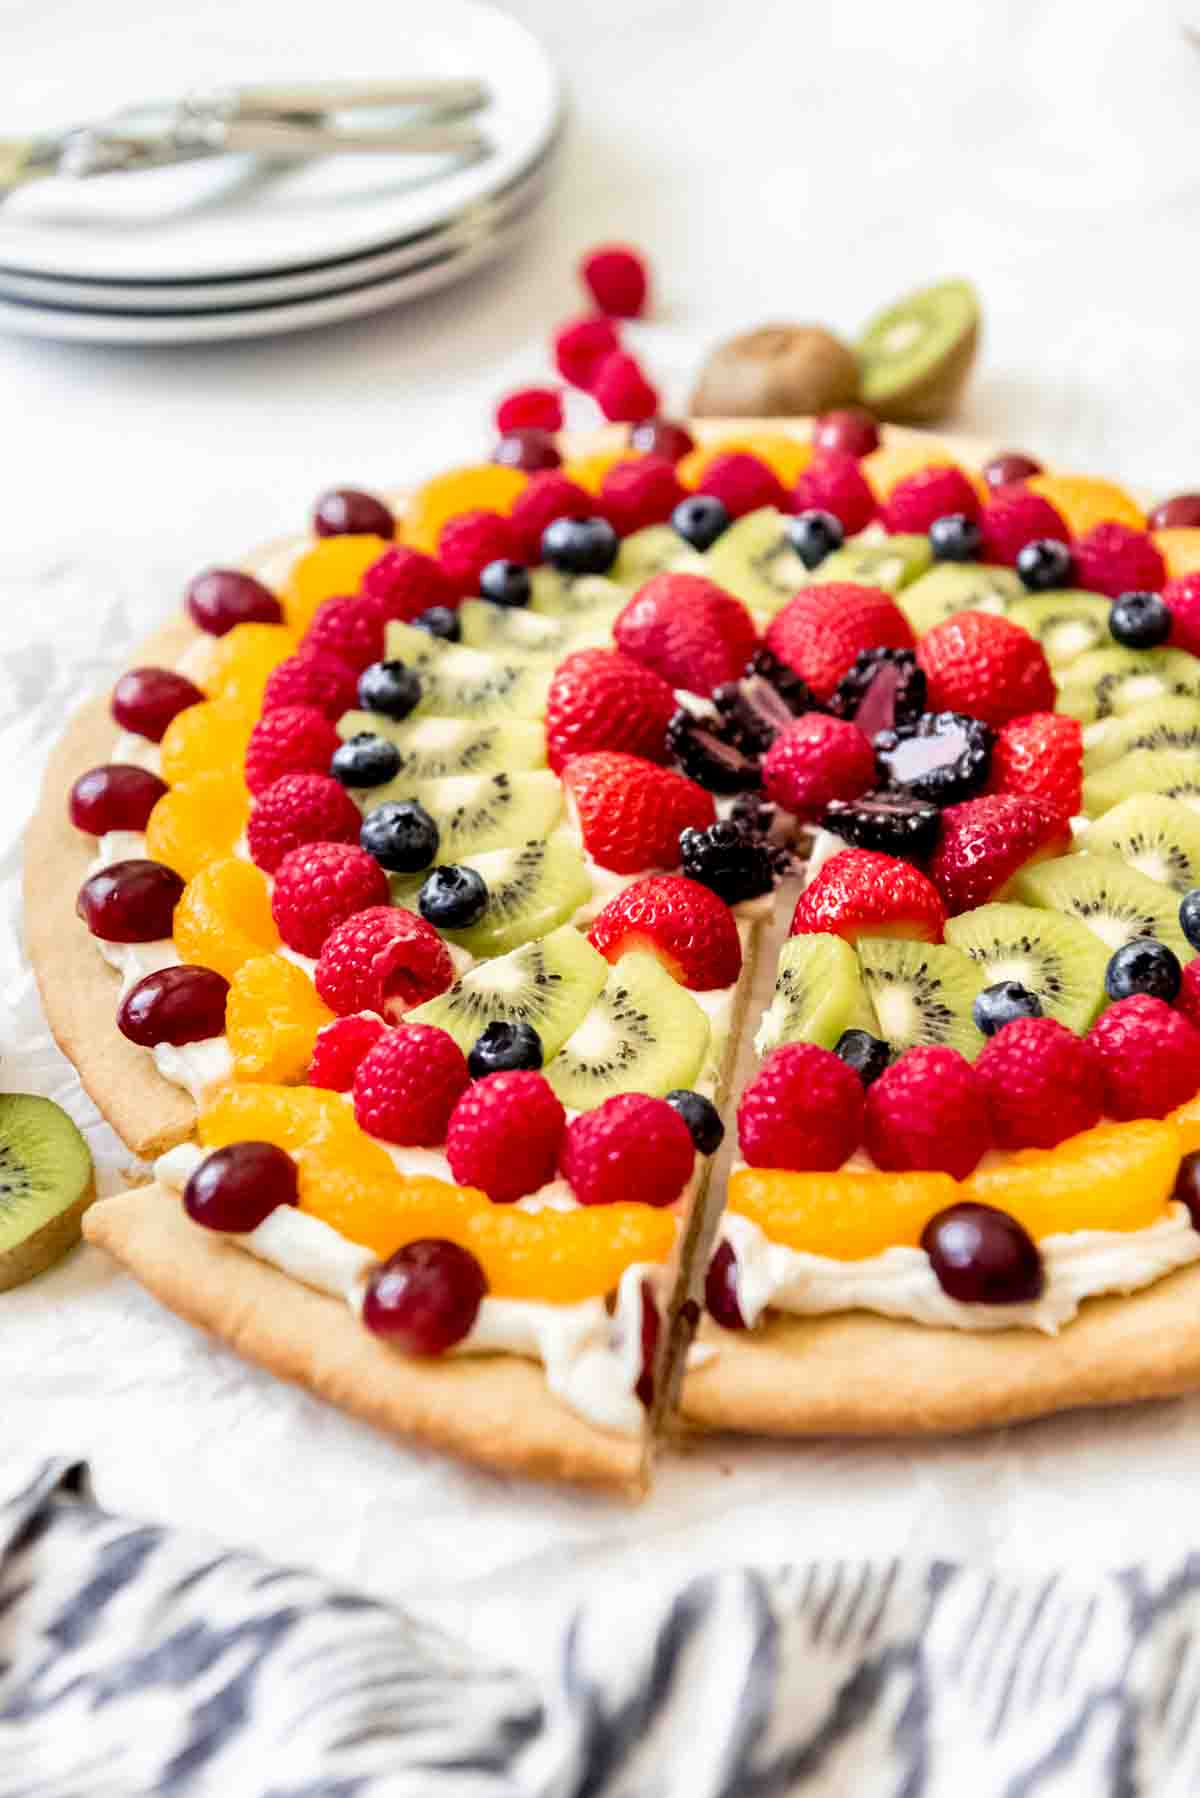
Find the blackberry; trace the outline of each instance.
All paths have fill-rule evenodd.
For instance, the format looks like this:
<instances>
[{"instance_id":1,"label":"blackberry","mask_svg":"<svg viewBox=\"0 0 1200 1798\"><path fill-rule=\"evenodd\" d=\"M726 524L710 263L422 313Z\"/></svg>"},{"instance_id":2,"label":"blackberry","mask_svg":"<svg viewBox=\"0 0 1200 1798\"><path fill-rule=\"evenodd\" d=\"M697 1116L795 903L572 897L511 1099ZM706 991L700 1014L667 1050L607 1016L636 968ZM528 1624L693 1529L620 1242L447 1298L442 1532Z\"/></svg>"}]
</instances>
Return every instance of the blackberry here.
<instances>
[{"instance_id":1,"label":"blackberry","mask_svg":"<svg viewBox=\"0 0 1200 1798\"><path fill-rule=\"evenodd\" d=\"M850 669L841 679L829 702L829 709L838 716L855 722L870 739L882 730L898 730L916 723L924 711L927 691L926 677L913 651L884 647L860 651Z\"/></svg>"},{"instance_id":2,"label":"blackberry","mask_svg":"<svg viewBox=\"0 0 1200 1798\"><path fill-rule=\"evenodd\" d=\"M823 821L827 828L855 847L877 851L907 860L920 861L931 855L936 847L940 830L940 812L936 805L907 793L871 792L855 800L834 800L827 806Z\"/></svg>"},{"instance_id":3,"label":"blackberry","mask_svg":"<svg viewBox=\"0 0 1200 1798\"><path fill-rule=\"evenodd\" d=\"M981 791L989 774L994 733L983 721L950 711L924 714L912 726L879 733L875 739L877 767L884 782L935 805L946 806L971 798Z\"/></svg>"},{"instance_id":4,"label":"blackberry","mask_svg":"<svg viewBox=\"0 0 1200 1798\"><path fill-rule=\"evenodd\" d=\"M762 755L782 730L804 713L822 710L807 684L767 650L760 650L752 657L741 679L720 685L713 693L713 701L734 739L747 754Z\"/></svg>"},{"instance_id":5,"label":"blackberry","mask_svg":"<svg viewBox=\"0 0 1200 1798\"><path fill-rule=\"evenodd\" d=\"M774 872L772 855L765 841L730 821L720 821L704 829L688 828L681 832L679 842L682 874L708 887L729 905L771 892L774 884Z\"/></svg>"},{"instance_id":6,"label":"blackberry","mask_svg":"<svg viewBox=\"0 0 1200 1798\"><path fill-rule=\"evenodd\" d=\"M667 726L666 743L671 756L685 774L710 791L723 794L755 789L760 785L761 775L757 759L748 755L730 739L735 733L722 734L721 720L700 718L682 707L674 713Z\"/></svg>"},{"instance_id":7,"label":"blackberry","mask_svg":"<svg viewBox=\"0 0 1200 1798\"><path fill-rule=\"evenodd\" d=\"M735 799L730 810L729 819L740 828L754 835L768 837L774 825L776 817L776 807L762 800L757 793L745 792ZM1197 889L1197 896L1200 901L1200 889ZM1198 907L1198 918L1200 918L1200 907Z\"/></svg>"}]
</instances>

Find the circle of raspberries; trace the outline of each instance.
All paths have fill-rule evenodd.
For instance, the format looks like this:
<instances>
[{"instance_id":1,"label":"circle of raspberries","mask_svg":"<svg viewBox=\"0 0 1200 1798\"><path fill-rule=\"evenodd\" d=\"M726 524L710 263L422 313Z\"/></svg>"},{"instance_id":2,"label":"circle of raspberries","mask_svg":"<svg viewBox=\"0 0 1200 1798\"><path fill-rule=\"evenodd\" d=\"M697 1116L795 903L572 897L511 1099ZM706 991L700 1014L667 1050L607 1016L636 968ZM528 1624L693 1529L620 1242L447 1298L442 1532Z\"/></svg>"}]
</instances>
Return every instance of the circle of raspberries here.
<instances>
[{"instance_id":1,"label":"circle of raspberries","mask_svg":"<svg viewBox=\"0 0 1200 1798\"><path fill-rule=\"evenodd\" d=\"M334 597L321 602L301 640L301 651L309 653L327 653L339 658L357 672L384 656L388 614L382 602L364 592L357 595Z\"/></svg>"},{"instance_id":2,"label":"circle of raspberries","mask_svg":"<svg viewBox=\"0 0 1200 1798\"><path fill-rule=\"evenodd\" d=\"M268 677L263 696L261 711L265 714L280 707L300 705L314 707L333 722L356 704L357 677L355 669L341 657L321 649L301 651L278 664Z\"/></svg>"},{"instance_id":3,"label":"circle of raspberries","mask_svg":"<svg viewBox=\"0 0 1200 1798\"><path fill-rule=\"evenodd\" d=\"M373 1011L393 1021L410 1008L440 994L454 982L454 967L446 945L434 929L419 915L400 907L375 904L346 918L329 932L320 950L314 978L319 997L335 1012L344 1017L360 1011Z\"/></svg>"},{"instance_id":4,"label":"circle of raspberries","mask_svg":"<svg viewBox=\"0 0 1200 1798\"><path fill-rule=\"evenodd\" d=\"M260 794L252 810L245 830L251 859L265 872L272 875L286 855L302 844L323 841L357 843L363 815L340 782L325 774L301 772L283 775Z\"/></svg>"},{"instance_id":5,"label":"circle of raspberries","mask_svg":"<svg viewBox=\"0 0 1200 1798\"><path fill-rule=\"evenodd\" d=\"M362 593L379 605L386 620L410 621L433 606L454 606L457 596L451 583L433 557L406 546L392 546L368 567L361 581Z\"/></svg>"},{"instance_id":6,"label":"circle of raspberries","mask_svg":"<svg viewBox=\"0 0 1200 1798\"><path fill-rule=\"evenodd\" d=\"M566 1129L559 1157L559 1169L582 1205L600 1205L637 1201L657 1207L669 1206L679 1197L692 1174L695 1153L691 1135L681 1116L663 1099L635 1093L615 1096L574 1119Z\"/></svg>"},{"instance_id":7,"label":"circle of raspberries","mask_svg":"<svg viewBox=\"0 0 1200 1798\"><path fill-rule=\"evenodd\" d=\"M452 1111L470 1080L465 1058L453 1037L436 1026L405 1022L388 1030L361 1061L354 1076L353 1099L356 1122L369 1134L399 1145L437 1147L443 1142Z\"/></svg>"},{"instance_id":8,"label":"circle of raspberries","mask_svg":"<svg viewBox=\"0 0 1200 1798\"><path fill-rule=\"evenodd\" d=\"M1052 1017L1016 1018L987 1042L975 1063L975 1072L985 1091L995 1142L1004 1149L1051 1148L1067 1138L1096 1126L1104 1111L1103 1067L1094 1046Z\"/></svg>"},{"instance_id":9,"label":"circle of raspberries","mask_svg":"<svg viewBox=\"0 0 1200 1798\"><path fill-rule=\"evenodd\" d=\"M736 1112L740 1149L748 1165L778 1169L833 1171L860 1146L865 1092L857 1075L831 1051L809 1043L794 1043L774 1049L743 1093Z\"/></svg>"},{"instance_id":10,"label":"circle of raspberries","mask_svg":"<svg viewBox=\"0 0 1200 1798\"><path fill-rule=\"evenodd\" d=\"M1200 1084L1200 1032L1161 999L1138 994L1109 1005L1092 1026L1087 1039L1098 1053L1102 1067L1106 1113L1122 1122L1140 1118L1161 1118L1194 1096Z\"/></svg>"},{"instance_id":11,"label":"circle of raspberries","mask_svg":"<svg viewBox=\"0 0 1200 1798\"><path fill-rule=\"evenodd\" d=\"M974 1168L991 1141L991 1125L985 1090L972 1067L958 1051L945 1045L910 1048L873 1083L866 1093L864 1130L867 1150L880 1168L891 1171L942 1171L963 1180Z\"/></svg>"},{"instance_id":12,"label":"circle of raspberries","mask_svg":"<svg viewBox=\"0 0 1200 1798\"><path fill-rule=\"evenodd\" d=\"M350 1092L357 1069L367 1053L389 1029L381 1017L364 1013L335 1019L318 1031L307 1077L309 1085L342 1092Z\"/></svg>"},{"instance_id":13,"label":"circle of raspberries","mask_svg":"<svg viewBox=\"0 0 1200 1798\"><path fill-rule=\"evenodd\" d=\"M272 898L272 913L283 942L305 956L317 957L333 928L366 907L388 905L389 888L386 874L375 859L355 845L325 842L302 845L286 854L276 871Z\"/></svg>"},{"instance_id":14,"label":"circle of raspberries","mask_svg":"<svg viewBox=\"0 0 1200 1798\"><path fill-rule=\"evenodd\" d=\"M300 772L327 772L334 753L340 747L340 739L333 725L323 712L310 705L286 705L266 713L258 719L251 732L245 756L244 769L246 784L252 794L258 796L284 774Z\"/></svg>"},{"instance_id":15,"label":"circle of raspberries","mask_svg":"<svg viewBox=\"0 0 1200 1798\"><path fill-rule=\"evenodd\" d=\"M496 1073L470 1084L460 1097L449 1120L445 1148L452 1175L459 1184L480 1189L496 1203L511 1203L553 1180L566 1124L564 1107L542 1074L535 1071L516 1070Z\"/></svg>"}]
</instances>

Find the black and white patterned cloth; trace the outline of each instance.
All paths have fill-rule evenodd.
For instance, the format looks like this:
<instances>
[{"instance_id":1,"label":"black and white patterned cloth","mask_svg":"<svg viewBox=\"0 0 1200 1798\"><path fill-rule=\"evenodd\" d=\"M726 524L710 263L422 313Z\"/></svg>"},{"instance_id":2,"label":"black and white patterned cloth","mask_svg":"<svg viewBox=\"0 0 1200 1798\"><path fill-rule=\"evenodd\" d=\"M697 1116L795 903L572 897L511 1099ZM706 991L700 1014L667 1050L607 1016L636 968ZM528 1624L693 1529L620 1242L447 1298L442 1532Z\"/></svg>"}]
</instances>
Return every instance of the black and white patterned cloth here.
<instances>
[{"instance_id":1,"label":"black and white patterned cloth","mask_svg":"<svg viewBox=\"0 0 1200 1798\"><path fill-rule=\"evenodd\" d=\"M1200 1556L1154 1579L1134 1570L1103 1577L1087 1590L1056 1576L1013 1580L945 1563L823 1564L731 1572L692 1581L664 1604L589 1604L566 1632L553 1689L459 1650L445 1635L395 1609L246 1553L221 1551L183 1533L106 1514L91 1498L85 1465L49 1464L0 1509L0 1798L636 1798L1112 1798L1190 1798L1200 1791Z\"/></svg>"}]
</instances>

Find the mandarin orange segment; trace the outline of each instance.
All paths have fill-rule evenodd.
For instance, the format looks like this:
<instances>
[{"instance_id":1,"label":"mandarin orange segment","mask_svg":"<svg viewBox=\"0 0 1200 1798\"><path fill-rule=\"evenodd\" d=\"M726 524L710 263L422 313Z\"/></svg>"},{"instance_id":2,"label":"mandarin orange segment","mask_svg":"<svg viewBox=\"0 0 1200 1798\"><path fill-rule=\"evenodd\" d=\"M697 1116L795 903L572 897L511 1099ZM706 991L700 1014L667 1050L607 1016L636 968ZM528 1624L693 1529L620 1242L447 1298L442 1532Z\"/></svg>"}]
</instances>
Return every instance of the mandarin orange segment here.
<instances>
[{"instance_id":1,"label":"mandarin orange segment","mask_svg":"<svg viewBox=\"0 0 1200 1798\"><path fill-rule=\"evenodd\" d=\"M1146 517L1131 495L1116 483L1098 477L1070 474L1039 474L1029 478L1025 485L1055 506L1066 522L1073 536L1081 536L1100 522L1116 521L1136 529L1144 529Z\"/></svg>"},{"instance_id":2,"label":"mandarin orange segment","mask_svg":"<svg viewBox=\"0 0 1200 1798\"><path fill-rule=\"evenodd\" d=\"M1200 569L1200 528L1171 528L1150 533L1164 558L1169 578L1179 578Z\"/></svg>"},{"instance_id":3,"label":"mandarin orange segment","mask_svg":"<svg viewBox=\"0 0 1200 1798\"><path fill-rule=\"evenodd\" d=\"M1019 1220L1034 1238L1078 1230L1134 1231L1158 1221L1171 1194L1182 1151L1181 1133L1171 1121L1141 1120L1131 1123L1106 1123L1058 1144L1053 1150L1020 1150L993 1166L978 1168L962 1186L961 1197L994 1206Z\"/></svg>"},{"instance_id":4,"label":"mandarin orange segment","mask_svg":"<svg viewBox=\"0 0 1200 1798\"><path fill-rule=\"evenodd\" d=\"M662 1264L671 1252L677 1230L672 1212L632 1203L582 1208L565 1212L550 1210L528 1213L511 1206L490 1205L470 1217L465 1244L480 1261L494 1296L566 1304L614 1291L627 1267L635 1263Z\"/></svg>"},{"instance_id":5,"label":"mandarin orange segment","mask_svg":"<svg viewBox=\"0 0 1200 1798\"><path fill-rule=\"evenodd\" d=\"M527 484L528 477L519 470L497 464L487 463L453 469L433 478L417 489L405 510L400 527L400 535L405 544L429 554L435 553L441 528L449 519L463 512L480 509L507 514Z\"/></svg>"},{"instance_id":6,"label":"mandarin orange segment","mask_svg":"<svg viewBox=\"0 0 1200 1798\"><path fill-rule=\"evenodd\" d=\"M266 682L276 666L295 651L298 640L296 633L285 626L261 623L244 623L234 627L214 644L206 686L210 696L235 704L257 716L261 708Z\"/></svg>"},{"instance_id":7,"label":"mandarin orange segment","mask_svg":"<svg viewBox=\"0 0 1200 1798\"><path fill-rule=\"evenodd\" d=\"M276 949L279 939L272 915L267 878L253 864L231 857L208 864L188 882L174 912L173 940L182 961L210 968L230 979L245 962Z\"/></svg>"},{"instance_id":8,"label":"mandarin orange segment","mask_svg":"<svg viewBox=\"0 0 1200 1798\"><path fill-rule=\"evenodd\" d=\"M988 491L980 475L962 462L947 446L932 440L927 443L885 443L861 460L862 471L879 499L884 500L899 481L927 467L936 466L958 467L974 485L982 501L986 502Z\"/></svg>"},{"instance_id":9,"label":"mandarin orange segment","mask_svg":"<svg viewBox=\"0 0 1200 1798\"><path fill-rule=\"evenodd\" d=\"M391 1163L385 1151L365 1137L354 1120L353 1111L339 1094L323 1089L263 1084L229 1086L220 1091L200 1114L197 1127L200 1144L211 1149L246 1140L266 1141L294 1155L323 1150L336 1142L344 1153L358 1155L358 1144L351 1150L344 1146L356 1137L391 1171Z\"/></svg>"},{"instance_id":10,"label":"mandarin orange segment","mask_svg":"<svg viewBox=\"0 0 1200 1798\"><path fill-rule=\"evenodd\" d=\"M1187 1154L1200 1148L1200 1095L1198 1095L1168 1115L1167 1121L1173 1124L1179 1131L1182 1153Z\"/></svg>"},{"instance_id":11,"label":"mandarin orange segment","mask_svg":"<svg viewBox=\"0 0 1200 1798\"><path fill-rule=\"evenodd\" d=\"M938 1211L955 1202L960 1190L950 1176L940 1172L894 1173L872 1170L844 1170L830 1173L741 1168L731 1176L728 1189L728 1208L758 1225L769 1240L800 1251L841 1260L861 1260L896 1245L918 1245L924 1226Z\"/></svg>"},{"instance_id":12,"label":"mandarin orange segment","mask_svg":"<svg viewBox=\"0 0 1200 1798\"><path fill-rule=\"evenodd\" d=\"M169 789L156 803L146 825L146 854L176 871L185 881L193 878L205 865L230 853L241 835L249 815L249 796L239 775L214 772L198 775Z\"/></svg>"},{"instance_id":13,"label":"mandarin orange segment","mask_svg":"<svg viewBox=\"0 0 1200 1798\"><path fill-rule=\"evenodd\" d=\"M408 1242L435 1236L469 1247L472 1219L491 1207L483 1193L432 1177L401 1175L381 1152L382 1168L368 1166L365 1160L349 1154L340 1146L307 1152L299 1164L299 1207L384 1260Z\"/></svg>"},{"instance_id":14,"label":"mandarin orange segment","mask_svg":"<svg viewBox=\"0 0 1200 1798\"><path fill-rule=\"evenodd\" d=\"M681 459L677 466L679 479L685 487L693 488L698 485L711 461L719 455L735 452L751 454L768 465L785 486L791 487L810 463L814 452L811 442L794 437L782 432L752 432L735 434L706 442Z\"/></svg>"},{"instance_id":15,"label":"mandarin orange segment","mask_svg":"<svg viewBox=\"0 0 1200 1798\"><path fill-rule=\"evenodd\" d=\"M628 452L624 450L598 451L591 454L570 459L564 463L560 471L562 475L589 493L599 493L605 475L620 462L628 459Z\"/></svg>"},{"instance_id":16,"label":"mandarin orange segment","mask_svg":"<svg viewBox=\"0 0 1200 1798\"><path fill-rule=\"evenodd\" d=\"M342 534L319 539L299 557L290 570L282 596L287 622L296 633L306 629L318 607L329 597L356 595L366 570L389 548L389 540L370 534Z\"/></svg>"},{"instance_id":17,"label":"mandarin orange segment","mask_svg":"<svg viewBox=\"0 0 1200 1798\"><path fill-rule=\"evenodd\" d=\"M160 745L162 777L172 786L218 770L227 775L232 769L240 780L247 746L254 721L254 714L243 707L223 700L211 700L188 707L176 715L167 728Z\"/></svg>"},{"instance_id":18,"label":"mandarin orange segment","mask_svg":"<svg viewBox=\"0 0 1200 1798\"><path fill-rule=\"evenodd\" d=\"M311 1059L318 1031L335 1015L323 1004L306 972L282 956L268 954L244 962L233 975L227 1000L226 1032L234 1059L235 1075L240 1080L289 1084L303 1079Z\"/></svg>"}]
</instances>

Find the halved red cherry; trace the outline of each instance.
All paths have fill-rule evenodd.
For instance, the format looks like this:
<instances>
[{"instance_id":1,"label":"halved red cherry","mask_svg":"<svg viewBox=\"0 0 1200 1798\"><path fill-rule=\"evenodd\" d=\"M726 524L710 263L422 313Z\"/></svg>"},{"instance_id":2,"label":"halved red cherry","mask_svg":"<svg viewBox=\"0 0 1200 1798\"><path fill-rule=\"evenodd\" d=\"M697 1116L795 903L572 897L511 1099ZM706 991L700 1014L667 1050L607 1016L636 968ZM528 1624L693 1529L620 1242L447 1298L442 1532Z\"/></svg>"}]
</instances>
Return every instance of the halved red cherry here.
<instances>
[{"instance_id":1,"label":"halved red cherry","mask_svg":"<svg viewBox=\"0 0 1200 1798\"><path fill-rule=\"evenodd\" d=\"M158 799L168 790L165 782L153 772L133 764L114 763L93 768L80 775L72 787L69 798L69 816L77 829L98 836L117 830L142 831Z\"/></svg>"},{"instance_id":2,"label":"halved red cherry","mask_svg":"<svg viewBox=\"0 0 1200 1798\"><path fill-rule=\"evenodd\" d=\"M661 1326L661 1317L650 1281L642 1280L640 1291L641 1306L640 1337L641 1360L639 1376L634 1388L637 1399L647 1410L652 1406L655 1389L655 1369Z\"/></svg>"},{"instance_id":3,"label":"halved red cherry","mask_svg":"<svg viewBox=\"0 0 1200 1798\"><path fill-rule=\"evenodd\" d=\"M161 1043L176 1045L217 1037L224 1031L228 980L213 970L191 965L167 967L144 976L128 993L120 1005L117 1020L120 1031L131 1041L149 1048Z\"/></svg>"},{"instance_id":4,"label":"halved red cherry","mask_svg":"<svg viewBox=\"0 0 1200 1798\"><path fill-rule=\"evenodd\" d=\"M110 707L113 718L124 729L158 742L175 716L186 708L204 701L206 695L191 680L171 669L144 667L131 670L122 675L114 687Z\"/></svg>"},{"instance_id":5,"label":"halved red cherry","mask_svg":"<svg viewBox=\"0 0 1200 1798\"><path fill-rule=\"evenodd\" d=\"M982 476L988 487L994 489L1022 482L1029 478L1042 472L1042 464L1022 452L1003 452L990 459L982 468Z\"/></svg>"},{"instance_id":6,"label":"halved red cherry","mask_svg":"<svg viewBox=\"0 0 1200 1798\"><path fill-rule=\"evenodd\" d=\"M877 422L870 413L859 407L850 407L831 411L818 418L813 431L813 446L820 453L838 452L860 458L870 454L880 445L880 435Z\"/></svg>"},{"instance_id":7,"label":"halved red cherry","mask_svg":"<svg viewBox=\"0 0 1200 1798\"><path fill-rule=\"evenodd\" d=\"M150 859L132 859L114 863L89 877L78 892L76 910L92 935L110 942L144 942L162 940L171 936L173 912L184 890L184 882L176 872Z\"/></svg>"},{"instance_id":8,"label":"halved red cherry","mask_svg":"<svg viewBox=\"0 0 1200 1798\"><path fill-rule=\"evenodd\" d=\"M705 1300L708 1313L718 1325L729 1330L744 1330L747 1326L739 1305L737 1286L737 1263L735 1251L729 1242L720 1242L710 1262L706 1278Z\"/></svg>"},{"instance_id":9,"label":"halved red cherry","mask_svg":"<svg viewBox=\"0 0 1200 1798\"><path fill-rule=\"evenodd\" d=\"M1149 515L1148 526L1151 530L1170 529L1188 529L1200 527L1200 493L1188 493L1174 496L1160 503Z\"/></svg>"},{"instance_id":10,"label":"halved red cherry","mask_svg":"<svg viewBox=\"0 0 1200 1798\"><path fill-rule=\"evenodd\" d=\"M529 473L539 472L558 467L562 458L553 434L543 429L534 427L514 427L499 438L489 459L494 463Z\"/></svg>"},{"instance_id":11,"label":"halved red cherry","mask_svg":"<svg viewBox=\"0 0 1200 1798\"><path fill-rule=\"evenodd\" d=\"M211 568L203 571L190 582L185 593L185 603L193 622L201 629L214 636L223 636L239 624L248 623L278 624L283 622L283 609L279 600L264 584L248 573L234 569Z\"/></svg>"},{"instance_id":12,"label":"halved red cherry","mask_svg":"<svg viewBox=\"0 0 1200 1798\"><path fill-rule=\"evenodd\" d=\"M687 428L676 421L664 418L650 418L636 423L630 428L629 439L630 447L639 453L660 456L676 463L695 449L695 440Z\"/></svg>"},{"instance_id":13,"label":"halved red cherry","mask_svg":"<svg viewBox=\"0 0 1200 1798\"><path fill-rule=\"evenodd\" d=\"M921 1246L926 1250L938 1282L947 1295L961 1302L1000 1305L1036 1301L1044 1289L1044 1267L1036 1244L1018 1220L993 1207L969 1201L950 1206L935 1215L922 1231Z\"/></svg>"},{"instance_id":14,"label":"halved red cherry","mask_svg":"<svg viewBox=\"0 0 1200 1798\"><path fill-rule=\"evenodd\" d=\"M206 1157L191 1175L184 1190L183 1203L189 1217L206 1228L225 1233L247 1234L253 1231L279 1206L298 1204L298 1177L295 1163L285 1151L268 1142L246 1141L225 1146Z\"/></svg>"},{"instance_id":15,"label":"halved red cherry","mask_svg":"<svg viewBox=\"0 0 1200 1798\"><path fill-rule=\"evenodd\" d=\"M389 539L395 535L395 521L392 512L381 500L363 491L345 488L328 490L319 497L314 508L313 529L318 537L345 535L373 535Z\"/></svg>"},{"instance_id":16,"label":"halved red cherry","mask_svg":"<svg viewBox=\"0 0 1200 1798\"><path fill-rule=\"evenodd\" d=\"M429 1238L409 1243L372 1271L365 1292L362 1316L367 1328L408 1353L420 1356L438 1356L463 1340L472 1329L488 1285L479 1261L466 1249L448 1240Z\"/></svg>"}]
</instances>

